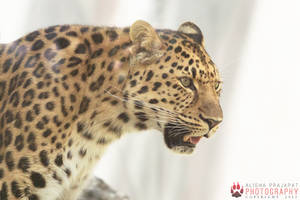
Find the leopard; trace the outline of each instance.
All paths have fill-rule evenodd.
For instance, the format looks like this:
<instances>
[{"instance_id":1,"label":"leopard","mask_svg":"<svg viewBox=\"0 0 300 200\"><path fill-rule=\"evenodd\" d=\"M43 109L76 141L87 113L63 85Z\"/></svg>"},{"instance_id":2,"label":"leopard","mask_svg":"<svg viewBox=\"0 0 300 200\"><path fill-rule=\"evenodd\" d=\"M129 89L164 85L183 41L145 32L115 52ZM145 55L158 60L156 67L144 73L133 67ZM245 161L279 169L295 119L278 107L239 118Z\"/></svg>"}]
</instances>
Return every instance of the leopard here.
<instances>
[{"instance_id":1,"label":"leopard","mask_svg":"<svg viewBox=\"0 0 300 200\"><path fill-rule=\"evenodd\" d=\"M147 21L137 20L129 27L120 27L81 25L56 25L34 31L12 42L0 45L0 200L75 200L87 183L97 162L100 160L108 146L128 133L149 130L159 130L168 150L181 154L191 154L202 137L210 138L215 133L223 119L223 113L220 103L222 83L218 69L205 49L202 32L198 26L191 22L183 22L177 30L153 28Z\"/></svg>"}]
</instances>

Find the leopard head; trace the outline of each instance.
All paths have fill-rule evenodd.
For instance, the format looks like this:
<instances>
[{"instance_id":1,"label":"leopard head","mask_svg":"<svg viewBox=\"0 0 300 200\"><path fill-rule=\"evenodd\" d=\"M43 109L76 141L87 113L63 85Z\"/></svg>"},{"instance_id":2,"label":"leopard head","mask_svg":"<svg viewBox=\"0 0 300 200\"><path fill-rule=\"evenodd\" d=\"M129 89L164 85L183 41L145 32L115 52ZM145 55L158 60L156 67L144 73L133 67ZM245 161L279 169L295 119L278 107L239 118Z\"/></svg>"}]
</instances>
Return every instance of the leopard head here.
<instances>
[{"instance_id":1,"label":"leopard head","mask_svg":"<svg viewBox=\"0 0 300 200\"><path fill-rule=\"evenodd\" d=\"M219 101L221 86L219 72L204 48L203 40L203 36L199 28L194 24L190 22L183 23L177 31L165 30L154 30L151 25L144 21L136 21L130 28L130 38L132 42L130 62L130 70L127 82L124 89L127 97L130 101L132 114L136 116L136 126L142 129L149 128L159 129L163 133L165 142L168 148L178 153L192 153L196 145L203 136L208 138L214 134L223 118L223 113Z\"/></svg>"}]
</instances>

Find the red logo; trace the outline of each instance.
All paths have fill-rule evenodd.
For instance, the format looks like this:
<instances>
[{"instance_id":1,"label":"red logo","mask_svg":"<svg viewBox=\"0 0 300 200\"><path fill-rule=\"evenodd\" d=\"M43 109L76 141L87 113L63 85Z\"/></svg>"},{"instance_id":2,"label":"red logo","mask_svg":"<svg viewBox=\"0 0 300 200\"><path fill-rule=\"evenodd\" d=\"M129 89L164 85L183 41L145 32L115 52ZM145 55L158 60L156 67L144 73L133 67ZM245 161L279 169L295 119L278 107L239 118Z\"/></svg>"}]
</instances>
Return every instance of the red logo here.
<instances>
[{"instance_id":1,"label":"red logo","mask_svg":"<svg viewBox=\"0 0 300 200\"><path fill-rule=\"evenodd\" d=\"M238 182L236 183L238 184L233 183L233 187L232 185L231 190L232 197L237 197L235 198L241 197L244 191L243 190L243 186L240 186Z\"/></svg>"}]
</instances>

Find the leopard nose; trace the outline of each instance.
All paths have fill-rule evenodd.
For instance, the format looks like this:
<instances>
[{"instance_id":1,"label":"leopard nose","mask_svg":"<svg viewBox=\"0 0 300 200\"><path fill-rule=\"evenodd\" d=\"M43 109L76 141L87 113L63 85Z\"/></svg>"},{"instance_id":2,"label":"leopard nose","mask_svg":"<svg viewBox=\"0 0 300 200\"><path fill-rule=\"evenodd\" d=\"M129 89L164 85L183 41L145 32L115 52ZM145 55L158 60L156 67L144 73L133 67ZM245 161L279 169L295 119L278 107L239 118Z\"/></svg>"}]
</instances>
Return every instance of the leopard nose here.
<instances>
[{"instance_id":1,"label":"leopard nose","mask_svg":"<svg viewBox=\"0 0 300 200\"><path fill-rule=\"evenodd\" d=\"M218 120L206 118L204 118L200 113L199 118L201 119L207 123L209 127L210 131L212 129L222 122L222 120Z\"/></svg>"},{"instance_id":2,"label":"leopard nose","mask_svg":"<svg viewBox=\"0 0 300 200\"><path fill-rule=\"evenodd\" d=\"M208 124L210 131L212 129L222 122L222 120L216 120L210 119L206 119L206 121Z\"/></svg>"}]
</instances>

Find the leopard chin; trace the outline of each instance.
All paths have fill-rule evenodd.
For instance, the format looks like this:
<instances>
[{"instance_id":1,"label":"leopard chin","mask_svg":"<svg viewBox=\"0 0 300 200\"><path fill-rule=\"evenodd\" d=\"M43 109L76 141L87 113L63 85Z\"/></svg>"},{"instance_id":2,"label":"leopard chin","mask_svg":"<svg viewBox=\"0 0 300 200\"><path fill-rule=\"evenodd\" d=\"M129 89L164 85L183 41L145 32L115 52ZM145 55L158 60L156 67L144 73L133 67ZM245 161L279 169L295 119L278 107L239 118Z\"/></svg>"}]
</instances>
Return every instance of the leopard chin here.
<instances>
[{"instance_id":1,"label":"leopard chin","mask_svg":"<svg viewBox=\"0 0 300 200\"><path fill-rule=\"evenodd\" d=\"M174 153L185 154L192 154L194 151L194 147L182 146L174 146L170 148Z\"/></svg>"}]
</instances>

